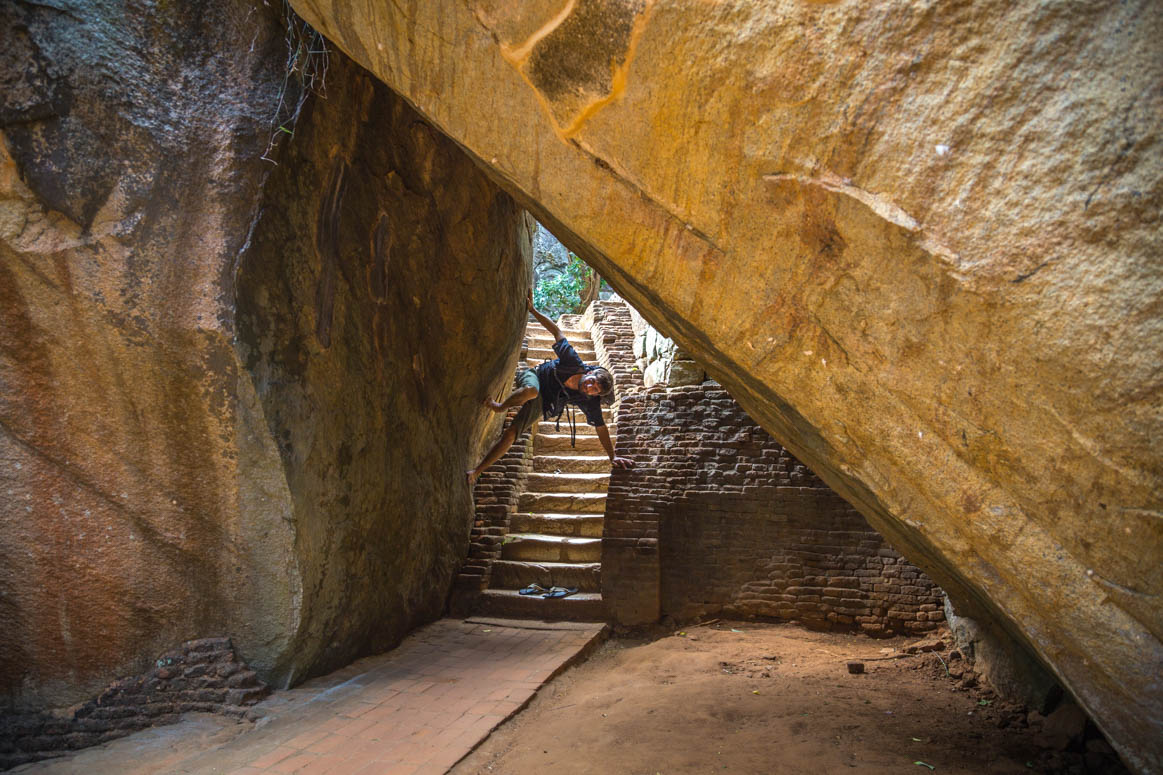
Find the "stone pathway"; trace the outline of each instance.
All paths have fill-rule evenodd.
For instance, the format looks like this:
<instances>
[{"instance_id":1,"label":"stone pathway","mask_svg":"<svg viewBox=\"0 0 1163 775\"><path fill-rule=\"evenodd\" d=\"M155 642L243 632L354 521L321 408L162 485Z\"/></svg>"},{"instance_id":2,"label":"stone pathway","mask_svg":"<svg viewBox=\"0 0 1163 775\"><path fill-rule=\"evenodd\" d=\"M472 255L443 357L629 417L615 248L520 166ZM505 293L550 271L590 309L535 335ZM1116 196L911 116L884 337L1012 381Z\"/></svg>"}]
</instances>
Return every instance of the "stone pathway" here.
<instances>
[{"instance_id":1,"label":"stone pathway","mask_svg":"<svg viewBox=\"0 0 1163 775\"><path fill-rule=\"evenodd\" d=\"M492 729L524 707L541 685L600 642L605 630L601 624L523 622L481 619L443 619L415 631L396 649L383 655L362 659L341 670L288 691L281 692L255 707L264 714L253 728L207 750L208 735L189 731L183 741L182 725L151 730L65 757L18 768L12 772L43 775L158 773L190 775L280 773L344 775L438 775L444 773L488 736Z\"/></svg>"}]
</instances>

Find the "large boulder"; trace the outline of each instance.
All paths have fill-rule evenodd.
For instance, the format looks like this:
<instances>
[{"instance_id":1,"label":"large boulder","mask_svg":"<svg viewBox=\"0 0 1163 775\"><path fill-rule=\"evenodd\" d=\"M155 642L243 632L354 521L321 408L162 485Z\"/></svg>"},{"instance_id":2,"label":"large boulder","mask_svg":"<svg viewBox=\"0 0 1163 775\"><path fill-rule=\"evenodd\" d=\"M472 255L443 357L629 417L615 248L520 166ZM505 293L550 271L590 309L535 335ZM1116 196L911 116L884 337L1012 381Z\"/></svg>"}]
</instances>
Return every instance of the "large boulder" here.
<instances>
[{"instance_id":1,"label":"large boulder","mask_svg":"<svg viewBox=\"0 0 1163 775\"><path fill-rule=\"evenodd\" d=\"M257 0L217 0L207 3L6 3L0 33L0 467L0 709L59 707L81 700L116 677L143 671L152 656L193 637L227 634L266 681L282 685L393 644L418 622L440 615L453 573L467 546L471 507L463 476L487 432L479 399L502 389L512 372L523 324L531 239L529 218L460 151L383 86L337 51L330 54L325 99L311 98L293 123L304 53L325 45Z\"/></svg>"},{"instance_id":2,"label":"large boulder","mask_svg":"<svg viewBox=\"0 0 1163 775\"><path fill-rule=\"evenodd\" d=\"M876 528L952 593L961 612L997 618L1065 682L1136 769L1163 770L1163 457L1159 454L1163 335L1160 211L1163 6L1151 0L1121 3L791 2L434 0L410 4L291 0L298 12L472 153L545 224L736 395L747 411L864 513Z\"/></svg>"}]
</instances>

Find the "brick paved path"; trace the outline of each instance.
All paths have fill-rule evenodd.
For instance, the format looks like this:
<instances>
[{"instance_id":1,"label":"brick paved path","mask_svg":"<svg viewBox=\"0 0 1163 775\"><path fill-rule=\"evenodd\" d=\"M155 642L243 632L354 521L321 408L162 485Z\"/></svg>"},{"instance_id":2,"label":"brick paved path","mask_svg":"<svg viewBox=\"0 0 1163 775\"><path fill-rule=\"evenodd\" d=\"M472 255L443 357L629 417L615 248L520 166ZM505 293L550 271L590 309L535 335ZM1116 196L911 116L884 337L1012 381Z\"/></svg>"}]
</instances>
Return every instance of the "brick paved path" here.
<instances>
[{"instance_id":1,"label":"brick paved path","mask_svg":"<svg viewBox=\"0 0 1163 775\"><path fill-rule=\"evenodd\" d=\"M267 715L256 727L215 750L191 751L190 756L176 762L171 752L155 770L147 763L150 753L132 749L131 737L88 752L18 770L39 773L162 772L186 775L281 773L351 775L436 775L443 773L484 739L492 729L525 705L541 685L600 640L603 625L595 624L443 619L419 629L394 650L381 656L363 659L342 670L276 695L259 706ZM129 760L115 761L119 748Z\"/></svg>"}]
</instances>

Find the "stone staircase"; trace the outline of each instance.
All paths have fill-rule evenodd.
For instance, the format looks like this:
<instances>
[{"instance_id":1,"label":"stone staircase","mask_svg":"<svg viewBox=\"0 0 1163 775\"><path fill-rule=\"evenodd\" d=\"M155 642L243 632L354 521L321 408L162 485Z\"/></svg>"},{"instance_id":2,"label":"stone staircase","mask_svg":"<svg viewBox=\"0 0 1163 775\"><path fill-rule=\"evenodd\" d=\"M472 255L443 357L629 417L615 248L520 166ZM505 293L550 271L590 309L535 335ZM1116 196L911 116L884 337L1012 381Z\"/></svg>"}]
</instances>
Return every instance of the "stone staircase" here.
<instances>
[{"instance_id":1,"label":"stone staircase","mask_svg":"<svg viewBox=\"0 0 1163 775\"><path fill-rule=\"evenodd\" d=\"M493 561L489 587L478 596L474 612L481 615L552 620L601 621L605 619L601 595L601 545L610 463L593 428L586 423L583 413L577 412L576 446L571 448L567 409L558 432L554 422L538 422L533 440L533 467L510 523L499 559ZM527 333L528 351L525 362L531 367L554 357L551 337L537 322L530 322ZM586 364L597 361L589 331L562 327L562 331ZM567 598L553 599L519 595L519 590L534 582L548 589L552 586L577 587L579 592ZM602 410L612 438L616 432L608 409Z\"/></svg>"}]
</instances>

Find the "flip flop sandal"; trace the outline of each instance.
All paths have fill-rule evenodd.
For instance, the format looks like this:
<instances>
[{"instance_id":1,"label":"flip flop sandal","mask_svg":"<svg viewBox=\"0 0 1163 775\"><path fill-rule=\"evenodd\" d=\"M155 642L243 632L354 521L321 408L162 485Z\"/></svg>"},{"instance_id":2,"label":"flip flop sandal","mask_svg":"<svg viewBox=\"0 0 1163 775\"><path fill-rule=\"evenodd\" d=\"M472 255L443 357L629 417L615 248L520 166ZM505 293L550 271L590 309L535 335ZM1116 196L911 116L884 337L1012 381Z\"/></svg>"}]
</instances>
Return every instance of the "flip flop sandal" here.
<instances>
[{"instance_id":1,"label":"flip flop sandal","mask_svg":"<svg viewBox=\"0 0 1163 775\"><path fill-rule=\"evenodd\" d=\"M569 588L559 587L555 586L541 596L546 599L553 598L563 598L574 594L578 592L578 588L574 587Z\"/></svg>"},{"instance_id":2,"label":"flip flop sandal","mask_svg":"<svg viewBox=\"0 0 1163 775\"><path fill-rule=\"evenodd\" d=\"M545 595L549 590L546 589L535 583L534 583L520 590L518 594L527 596L530 595Z\"/></svg>"}]
</instances>

